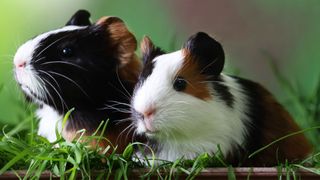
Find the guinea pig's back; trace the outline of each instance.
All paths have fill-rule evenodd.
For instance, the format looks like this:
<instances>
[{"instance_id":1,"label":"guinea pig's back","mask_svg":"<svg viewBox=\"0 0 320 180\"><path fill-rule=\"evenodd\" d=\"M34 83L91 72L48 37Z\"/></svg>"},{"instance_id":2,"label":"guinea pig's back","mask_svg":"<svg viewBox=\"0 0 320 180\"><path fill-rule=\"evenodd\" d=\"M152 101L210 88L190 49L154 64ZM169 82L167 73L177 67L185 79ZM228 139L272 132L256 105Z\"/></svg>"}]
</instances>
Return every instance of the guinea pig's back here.
<instances>
[{"instance_id":1,"label":"guinea pig's back","mask_svg":"<svg viewBox=\"0 0 320 180\"><path fill-rule=\"evenodd\" d=\"M282 137L301 130L289 113L275 99L272 94L259 84L248 80L237 77L234 77L243 88L243 90L247 97L247 106L248 110L247 114L250 119L247 124L248 130L246 145L246 151L250 154ZM263 165L268 166L277 165L277 162L285 162L286 158L290 162L306 158L312 151L312 147L302 132L300 133L289 137L282 140L265 149L246 161L245 161L244 165L248 165L252 166L259 165L259 166Z\"/></svg>"}]
</instances>

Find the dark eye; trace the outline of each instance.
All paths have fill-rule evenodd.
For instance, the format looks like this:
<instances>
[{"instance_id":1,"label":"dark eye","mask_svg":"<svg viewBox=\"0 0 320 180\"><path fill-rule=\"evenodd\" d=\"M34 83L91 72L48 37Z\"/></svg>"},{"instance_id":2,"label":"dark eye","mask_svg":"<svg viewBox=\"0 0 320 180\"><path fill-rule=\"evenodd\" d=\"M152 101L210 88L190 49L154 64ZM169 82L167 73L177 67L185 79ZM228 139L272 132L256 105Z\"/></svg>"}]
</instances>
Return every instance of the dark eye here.
<instances>
[{"instance_id":1,"label":"dark eye","mask_svg":"<svg viewBox=\"0 0 320 180\"><path fill-rule=\"evenodd\" d=\"M61 53L63 57L69 57L73 56L73 49L69 47L66 47L62 49Z\"/></svg>"},{"instance_id":2,"label":"dark eye","mask_svg":"<svg viewBox=\"0 0 320 180\"><path fill-rule=\"evenodd\" d=\"M177 77L174 82L173 84L173 88L177 91L182 91L186 89L187 85L187 84L186 80L181 77Z\"/></svg>"}]
</instances>

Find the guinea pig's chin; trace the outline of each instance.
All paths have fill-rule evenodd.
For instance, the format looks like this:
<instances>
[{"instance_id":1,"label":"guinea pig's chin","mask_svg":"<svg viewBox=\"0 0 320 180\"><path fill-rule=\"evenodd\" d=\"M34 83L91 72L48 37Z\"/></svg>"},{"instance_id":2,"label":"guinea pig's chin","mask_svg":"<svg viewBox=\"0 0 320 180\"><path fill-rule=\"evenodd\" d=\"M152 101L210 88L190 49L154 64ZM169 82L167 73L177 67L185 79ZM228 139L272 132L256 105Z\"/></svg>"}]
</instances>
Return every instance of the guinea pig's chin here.
<instances>
[{"instance_id":1,"label":"guinea pig's chin","mask_svg":"<svg viewBox=\"0 0 320 180\"><path fill-rule=\"evenodd\" d=\"M39 97L31 90L26 86L24 85L20 85L22 90L27 97L29 98L26 98L34 102L35 103L40 104L38 105L44 104L44 101Z\"/></svg>"}]
</instances>

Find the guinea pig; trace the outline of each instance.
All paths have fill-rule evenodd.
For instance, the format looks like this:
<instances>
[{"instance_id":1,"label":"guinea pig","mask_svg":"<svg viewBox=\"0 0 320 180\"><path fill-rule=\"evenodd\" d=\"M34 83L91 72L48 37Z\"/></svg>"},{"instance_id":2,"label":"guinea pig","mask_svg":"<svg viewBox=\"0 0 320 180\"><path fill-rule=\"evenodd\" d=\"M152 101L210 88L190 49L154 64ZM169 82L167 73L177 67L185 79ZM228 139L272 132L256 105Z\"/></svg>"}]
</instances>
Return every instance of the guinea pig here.
<instances>
[{"instance_id":1,"label":"guinea pig","mask_svg":"<svg viewBox=\"0 0 320 180\"><path fill-rule=\"evenodd\" d=\"M281 137L300 130L290 115L275 99L267 90L257 83L238 77L222 74L225 60L224 51L221 44L205 33L199 32L190 37L181 50L166 54L159 48L155 46L148 37L144 38L141 45L144 66L134 91L131 104L132 108L132 118L136 133L146 135L149 140L149 144L153 149L158 159L173 161L182 157L192 159L201 154L206 152L213 155L221 148L221 152L228 163L239 166L272 166L280 162L300 160L311 153L312 147L302 133L283 140L262 151L251 158L248 155Z\"/></svg>"},{"instance_id":2,"label":"guinea pig","mask_svg":"<svg viewBox=\"0 0 320 180\"><path fill-rule=\"evenodd\" d=\"M115 142L119 135L127 127L127 123L117 124L122 119L130 117L130 98L141 70L141 63L135 53L137 45L135 37L127 28L124 22L117 17L103 17L93 24L89 21L90 13L84 10L78 10L71 18L64 27L41 34L29 40L18 49L14 57L14 66L15 78L26 97L39 106L36 115L40 118L38 134L46 138L51 142L56 141L56 125L62 132L62 136L67 140L71 140L75 137L78 130L85 129L88 135L94 132L103 120L109 120L107 127L107 132L106 136L111 142L115 144L119 143L119 149L127 144L127 139L121 142ZM64 116L71 108L75 108L63 129L61 122Z\"/></svg>"}]
</instances>

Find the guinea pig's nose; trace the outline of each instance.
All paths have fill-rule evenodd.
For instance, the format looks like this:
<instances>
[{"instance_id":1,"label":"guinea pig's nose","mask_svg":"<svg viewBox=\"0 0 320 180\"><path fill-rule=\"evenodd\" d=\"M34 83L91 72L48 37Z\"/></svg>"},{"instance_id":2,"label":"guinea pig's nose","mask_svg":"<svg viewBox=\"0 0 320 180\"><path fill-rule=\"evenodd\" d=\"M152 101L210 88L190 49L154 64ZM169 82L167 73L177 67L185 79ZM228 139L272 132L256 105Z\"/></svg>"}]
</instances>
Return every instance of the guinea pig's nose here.
<instances>
[{"instance_id":1,"label":"guinea pig's nose","mask_svg":"<svg viewBox=\"0 0 320 180\"><path fill-rule=\"evenodd\" d=\"M16 68L22 69L26 66L26 62L25 61L21 61L23 62L20 62L16 64Z\"/></svg>"},{"instance_id":2,"label":"guinea pig's nose","mask_svg":"<svg viewBox=\"0 0 320 180\"><path fill-rule=\"evenodd\" d=\"M148 109L144 112L142 113L144 118L145 119L149 119L149 120L153 118L155 111L155 109L154 108L150 108Z\"/></svg>"}]
</instances>

